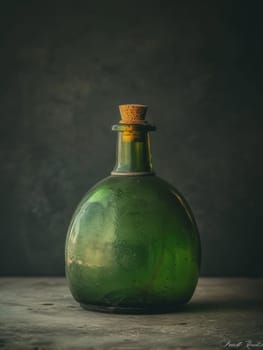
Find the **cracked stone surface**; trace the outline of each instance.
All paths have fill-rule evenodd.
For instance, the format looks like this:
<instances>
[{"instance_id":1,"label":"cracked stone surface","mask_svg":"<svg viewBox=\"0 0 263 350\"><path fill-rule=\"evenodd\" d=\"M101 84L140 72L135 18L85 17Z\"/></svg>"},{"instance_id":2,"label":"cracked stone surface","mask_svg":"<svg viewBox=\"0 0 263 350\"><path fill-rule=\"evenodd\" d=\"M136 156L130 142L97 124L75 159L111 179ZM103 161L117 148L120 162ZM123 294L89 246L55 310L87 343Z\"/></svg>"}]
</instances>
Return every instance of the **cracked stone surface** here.
<instances>
[{"instance_id":1,"label":"cracked stone surface","mask_svg":"<svg viewBox=\"0 0 263 350\"><path fill-rule=\"evenodd\" d=\"M124 315L100 313L83 310L73 299L69 291L65 278L49 278L45 277L31 278L10 278L0 278L0 346L7 348L74 348L126 348L145 349L156 348L165 349L186 347L195 348L227 348L227 342L240 343L239 349L246 349L248 341L258 344L258 349L263 348L263 314L263 279L233 278L200 278L196 291L192 299L181 311L174 313L147 315Z\"/></svg>"}]
</instances>

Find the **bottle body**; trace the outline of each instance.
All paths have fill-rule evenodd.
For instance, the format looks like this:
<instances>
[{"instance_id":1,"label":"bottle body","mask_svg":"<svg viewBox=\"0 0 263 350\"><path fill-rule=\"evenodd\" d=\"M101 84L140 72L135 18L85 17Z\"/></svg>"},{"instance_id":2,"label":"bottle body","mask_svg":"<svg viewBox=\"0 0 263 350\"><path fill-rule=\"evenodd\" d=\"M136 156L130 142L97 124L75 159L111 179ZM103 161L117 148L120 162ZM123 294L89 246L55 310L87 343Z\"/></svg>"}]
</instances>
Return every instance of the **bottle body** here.
<instances>
[{"instance_id":1,"label":"bottle body","mask_svg":"<svg viewBox=\"0 0 263 350\"><path fill-rule=\"evenodd\" d=\"M169 184L155 175L143 176L134 176L111 176L101 181L90 190L82 200L73 217L67 235L65 255L66 265L66 274L70 289L75 299L85 308L104 311L117 312L150 312L172 310L189 301L195 289L199 274L201 254L200 241L197 227L190 209L181 195Z\"/></svg>"}]
</instances>

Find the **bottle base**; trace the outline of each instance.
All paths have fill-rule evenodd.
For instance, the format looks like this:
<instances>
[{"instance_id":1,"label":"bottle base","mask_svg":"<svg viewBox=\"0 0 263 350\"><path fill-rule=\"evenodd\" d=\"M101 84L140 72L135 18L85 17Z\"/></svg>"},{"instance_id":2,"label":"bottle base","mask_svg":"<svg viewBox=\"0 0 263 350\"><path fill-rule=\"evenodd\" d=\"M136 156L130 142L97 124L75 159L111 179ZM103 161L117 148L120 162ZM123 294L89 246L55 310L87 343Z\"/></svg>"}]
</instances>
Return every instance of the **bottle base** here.
<instances>
[{"instance_id":1,"label":"bottle base","mask_svg":"<svg viewBox=\"0 0 263 350\"><path fill-rule=\"evenodd\" d=\"M149 306L140 307L112 306L98 305L82 303L79 303L82 308L89 311L93 311L105 313L128 314L152 314L171 313L178 312L182 311L187 303L186 301L184 304L159 305Z\"/></svg>"}]
</instances>

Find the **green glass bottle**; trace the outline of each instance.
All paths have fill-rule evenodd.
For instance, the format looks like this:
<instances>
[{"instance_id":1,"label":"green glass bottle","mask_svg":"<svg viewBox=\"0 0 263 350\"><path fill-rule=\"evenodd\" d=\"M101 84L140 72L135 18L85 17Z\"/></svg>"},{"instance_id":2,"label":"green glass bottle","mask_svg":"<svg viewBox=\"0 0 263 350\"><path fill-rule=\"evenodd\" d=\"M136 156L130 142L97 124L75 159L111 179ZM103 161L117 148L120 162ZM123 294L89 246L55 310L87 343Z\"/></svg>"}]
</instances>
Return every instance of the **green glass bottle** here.
<instances>
[{"instance_id":1,"label":"green glass bottle","mask_svg":"<svg viewBox=\"0 0 263 350\"><path fill-rule=\"evenodd\" d=\"M76 301L86 309L111 312L128 313L144 313L173 311L190 300L197 284L200 269L201 249L200 240L196 223L190 209L180 193L172 186L154 174L152 168L149 135L155 128L144 120L147 108L143 105L122 105L120 108L122 120L111 128L118 133L117 156L116 165L110 176L101 181L88 191L76 210L68 230L65 253L66 275L71 292Z\"/></svg>"}]
</instances>

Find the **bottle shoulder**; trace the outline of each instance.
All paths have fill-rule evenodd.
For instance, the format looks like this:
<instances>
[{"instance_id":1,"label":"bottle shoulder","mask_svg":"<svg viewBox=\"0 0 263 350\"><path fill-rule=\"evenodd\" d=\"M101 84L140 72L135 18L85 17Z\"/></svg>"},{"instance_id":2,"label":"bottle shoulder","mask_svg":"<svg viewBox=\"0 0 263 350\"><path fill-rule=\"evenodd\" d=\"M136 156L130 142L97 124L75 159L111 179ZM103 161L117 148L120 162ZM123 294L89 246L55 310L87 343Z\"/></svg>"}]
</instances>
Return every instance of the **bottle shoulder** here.
<instances>
[{"instance_id":1,"label":"bottle shoulder","mask_svg":"<svg viewBox=\"0 0 263 350\"><path fill-rule=\"evenodd\" d=\"M122 186L141 187L153 187L157 186L163 188L177 191L177 189L171 184L162 178L154 174L149 176L145 175L140 176L126 175L112 175L105 178L96 183L91 189L92 190L93 190L100 187L108 186L117 187Z\"/></svg>"},{"instance_id":2,"label":"bottle shoulder","mask_svg":"<svg viewBox=\"0 0 263 350\"><path fill-rule=\"evenodd\" d=\"M172 231L176 232L179 227L182 232L192 232L197 235L198 231L191 209L185 200L173 186L158 176L110 176L100 181L91 188L84 197L75 211L69 231L71 231L71 227L75 221L82 217L84 222L90 222L94 220L100 222L109 220L116 223L117 222L120 227L132 225L137 222L137 225L147 225L147 221L157 225L169 228L173 227Z\"/></svg>"},{"instance_id":3,"label":"bottle shoulder","mask_svg":"<svg viewBox=\"0 0 263 350\"><path fill-rule=\"evenodd\" d=\"M112 175L114 176L109 176L96 183L85 195L80 204L85 202L90 199L98 201L102 201L109 200L113 197L119 200L135 199L140 200L140 199L144 202L152 203L157 201L161 202L164 201L168 202L173 201L177 201L188 209L190 209L184 198L178 190L171 184L162 178L156 175L144 176L120 176Z\"/></svg>"},{"instance_id":4,"label":"bottle shoulder","mask_svg":"<svg viewBox=\"0 0 263 350\"><path fill-rule=\"evenodd\" d=\"M126 192L132 191L144 193L149 191L156 192L170 192L179 193L179 191L172 185L165 180L160 177L155 175L143 176L130 176L122 175L118 176L116 175L112 175L102 179L89 189L86 195L89 195L94 192L109 189L113 191L122 189Z\"/></svg>"}]
</instances>

